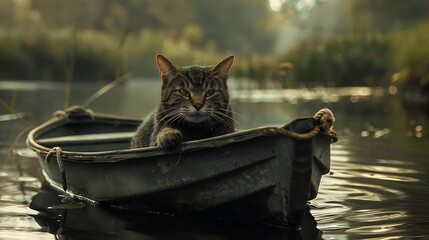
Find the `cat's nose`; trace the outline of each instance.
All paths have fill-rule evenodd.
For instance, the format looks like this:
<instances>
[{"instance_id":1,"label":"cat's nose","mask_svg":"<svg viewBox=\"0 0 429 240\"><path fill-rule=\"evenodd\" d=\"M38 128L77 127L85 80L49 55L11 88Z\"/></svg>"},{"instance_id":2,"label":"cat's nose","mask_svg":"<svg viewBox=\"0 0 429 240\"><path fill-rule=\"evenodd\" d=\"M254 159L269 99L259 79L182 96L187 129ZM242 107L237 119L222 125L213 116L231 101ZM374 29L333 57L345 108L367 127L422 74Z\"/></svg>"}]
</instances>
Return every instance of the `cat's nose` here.
<instances>
[{"instance_id":1,"label":"cat's nose","mask_svg":"<svg viewBox=\"0 0 429 240\"><path fill-rule=\"evenodd\" d=\"M199 96L194 96L191 100L192 105L194 106L197 111L199 111L203 106L203 98Z\"/></svg>"},{"instance_id":2,"label":"cat's nose","mask_svg":"<svg viewBox=\"0 0 429 240\"><path fill-rule=\"evenodd\" d=\"M199 103L195 103L197 104L193 104L193 105L198 112L203 106L203 104Z\"/></svg>"}]
</instances>

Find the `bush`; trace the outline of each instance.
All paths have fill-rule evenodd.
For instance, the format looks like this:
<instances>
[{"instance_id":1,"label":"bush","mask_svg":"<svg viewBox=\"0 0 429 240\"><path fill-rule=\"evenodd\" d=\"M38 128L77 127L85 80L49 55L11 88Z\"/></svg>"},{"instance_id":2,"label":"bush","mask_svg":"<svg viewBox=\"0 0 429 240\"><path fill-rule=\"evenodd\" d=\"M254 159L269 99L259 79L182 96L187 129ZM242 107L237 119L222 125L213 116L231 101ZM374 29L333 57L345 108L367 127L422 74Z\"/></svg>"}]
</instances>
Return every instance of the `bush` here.
<instances>
[{"instance_id":1,"label":"bush","mask_svg":"<svg viewBox=\"0 0 429 240\"><path fill-rule=\"evenodd\" d=\"M394 41L395 55L394 60L398 73L391 79L398 82L394 83L409 89L421 89L429 96L429 56L429 22L422 22L415 27L406 31L396 33Z\"/></svg>"},{"instance_id":2,"label":"bush","mask_svg":"<svg viewBox=\"0 0 429 240\"><path fill-rule=\"evenodd\" d=\"M70 69L71 63L74 63L73 73L74 79L81 80L113 80L118 64L119 54L117 45L114 39L98 32L86 31L77 32L70 30L64 30L52 32L29 33L22 31L3 31L0 31L0 78L5 79L57 80L62 80L67 78L67 69Z\"/></svg>"},{"instance_id":3,"label":"bush","mask_svg":"<svg viewBox=\"0 0 429 240\"><path fill-rule=\"evenodd\" d=\"M362 85L375 86L386 84L391 67L390 59L391 52L390 41L388 37L383 35L364 36L334 37L323 41L309 40L300 43L280 58L280 62L292 62L294 66L289 73L290 79L295 85L350 86Z\"/></svg>"}]
</instances>

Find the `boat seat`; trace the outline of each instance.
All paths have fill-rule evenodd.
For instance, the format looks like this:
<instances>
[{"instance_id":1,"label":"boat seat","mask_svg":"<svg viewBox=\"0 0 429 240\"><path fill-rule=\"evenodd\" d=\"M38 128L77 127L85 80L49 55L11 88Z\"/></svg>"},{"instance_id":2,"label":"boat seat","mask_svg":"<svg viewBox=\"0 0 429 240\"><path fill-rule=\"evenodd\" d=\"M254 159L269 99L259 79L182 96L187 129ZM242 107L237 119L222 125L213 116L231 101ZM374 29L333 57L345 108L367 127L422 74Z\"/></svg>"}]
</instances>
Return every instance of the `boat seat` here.
<instances>
[{"instance_id":1,"label":"boat seat","mask_svg":"<svg viewBox=\"0 0 429 240\"><path fill-rule=\"evenodd\" d=\"M65 145L84 144L113 142L119 142L130 141L135 132L117 132L113 133L105 133L91 134L73 135L57 137L46 138L38 139L37 143L44 145L50 146Z\"/></svg>"}]
</instances>

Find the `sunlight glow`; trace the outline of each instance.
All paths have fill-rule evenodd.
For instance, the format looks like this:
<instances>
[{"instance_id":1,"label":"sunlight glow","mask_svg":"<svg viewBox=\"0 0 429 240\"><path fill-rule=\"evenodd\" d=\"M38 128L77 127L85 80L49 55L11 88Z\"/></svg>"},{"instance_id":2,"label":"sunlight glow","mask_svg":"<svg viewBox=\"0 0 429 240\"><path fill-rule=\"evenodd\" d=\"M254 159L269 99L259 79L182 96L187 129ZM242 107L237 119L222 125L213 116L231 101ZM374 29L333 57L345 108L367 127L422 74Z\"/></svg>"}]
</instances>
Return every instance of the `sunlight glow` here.
<instances>
[{"instance_id":1,"label":"sunlight glow","mask_svg":"<svg viewBox=\"0 0 429 240\"><path fill-rule=\"evenodd\" d=\"M279 11L281 9L283 2L283 0L269 0L269 4L271 9L274 11Z\"/></svg>"},{"instance_id":2,"label":"sunlight glow","mask_svg":"<svg viewBox=\"0 0 429 240\"><path fill-rule=\"evenodd\" d=\"M297 10L305 10L311 8L315 6L316 2L315 0L301 0L296 3ZM269 0L269 4L271 9L274 11L280 11L282 6L285 1L286 0Z\"/></svg>"},{"instance_id":3,"label":"sunlight glow","mask_svg":"<svg viewBox=\"0 0 429 240\"><path fill-rule=\"evenodd\" d=\"M394 95L398 92L398 90L396 86L390 86L388 89L389 94Z\"/></svg>"},{"instance_id":4,"label":"sunlight glow","mask_svg":"<svg viewBox=\"0 0 429 240\"><path fill-rule=\"evenodd\" d=\"M314 7L316 3L316 1L314 0L302 0L297 3L297 8L298 10L302 10Z\"/></svg>"}]
</instances>

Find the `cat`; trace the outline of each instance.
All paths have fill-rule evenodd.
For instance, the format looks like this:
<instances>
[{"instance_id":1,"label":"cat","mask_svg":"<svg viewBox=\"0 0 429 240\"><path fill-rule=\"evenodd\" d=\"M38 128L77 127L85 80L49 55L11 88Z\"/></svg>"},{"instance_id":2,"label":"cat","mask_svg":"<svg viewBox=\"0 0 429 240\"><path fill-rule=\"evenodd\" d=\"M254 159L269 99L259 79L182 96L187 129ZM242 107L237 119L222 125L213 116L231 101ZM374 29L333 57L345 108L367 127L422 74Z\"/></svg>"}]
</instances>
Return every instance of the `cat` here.
<instances>
[{"instance_id":1,"label":"cat","mask_svg":"<svg viewBox=\"0 0 429 240\"><path fill-rule=\"evenodd\" d=\"M131 148L138 148L150 146L157 146L165 150L170 150L178 148L185 141L195 140L212 137L234 132L234 120L232 111L229 102L229 97L227 83L232 65L234 61L234 56L229 56L214 66L201 66L179 67L175 65L168 59L161 55L156 55L156 61L162 82L161 95L161 101L157 109L146 117L136 131L131 141Z\"/></svg>"}]
</instances>

